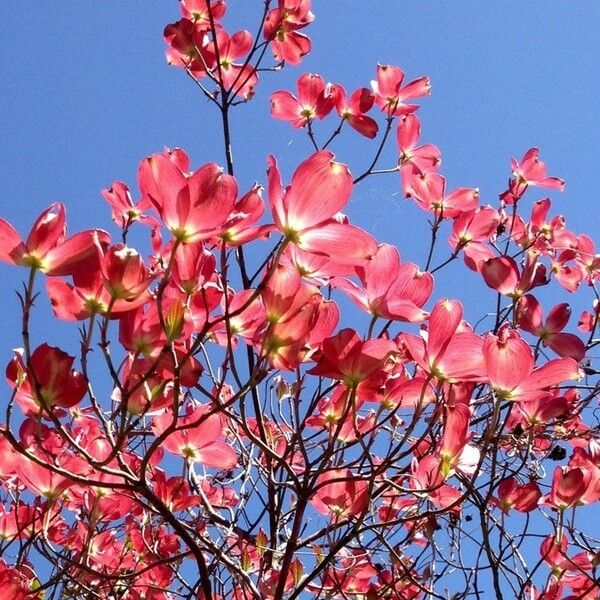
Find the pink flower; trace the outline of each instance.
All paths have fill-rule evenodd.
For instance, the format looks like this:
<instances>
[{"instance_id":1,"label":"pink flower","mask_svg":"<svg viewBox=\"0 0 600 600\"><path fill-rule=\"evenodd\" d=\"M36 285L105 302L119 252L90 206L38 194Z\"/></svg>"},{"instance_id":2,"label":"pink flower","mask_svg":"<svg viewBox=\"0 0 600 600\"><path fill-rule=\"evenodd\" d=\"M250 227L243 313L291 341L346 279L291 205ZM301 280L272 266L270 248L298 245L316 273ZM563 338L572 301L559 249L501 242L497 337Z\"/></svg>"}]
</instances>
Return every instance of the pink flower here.
<instances>
[{"instance_id":1,"label":"pink flower","mask_svg":"<svg viewBox=\"0 0 600 600\"><path fill-rule=\"evenodd\" d=\"M110 239L108 234L101 230L86 230L66 239L65 210L63 204L52 204L49 208L42 212L32 227L26 241L23 241L14 228L6 220L0 219L0 261L37 269L48 275L70 275L83 262L96 252L93 241L96 237L100 245L107 245Z\"/></svg>"},{"instance_id":2,"label":"pink flower","mask_svg":"<svg viewBox=\"0 0 600 600\"><path fill-rule=\"evenodd\" d=\"M549 395L544 391L556 386L570 379L580 379L581 375L576 361L571 358L564 358L552 360L539 367L534 368L534 357L529 345L506 323L500 329L497 335L490 333L485 336L483 347L483 355L490 384L502 398L513 400L532 400L541 396Z\"/></svg>"},{"instance_id":3,"label":"pink flower","mask_svg":"<svg viewBox=\"0 0 600 600\"><path fill-rule=\"evenodd\" d=\"M413 180L416 176L431 172L437 172L441 163L441 152L436 146L429 144L418 145L420 137L420 121L414 113L400 116L397 127L396 136L399 154L398 162L402 179L404 194L409 196Z\"/></svg>"},{"instance_id":4,"label":"pink flower","mask_svg":"<svg viewBox=\"0 0 600 600\"><path fill-rule=\"evenodd\" d=\"M331 518L338 519L358 516L366 510L369 501L368 492L368 482L353 475L349 469L332 469L318 476L315 488L316 492L311 499L311 503L318 512Z\"/></svg>"},{"instance_id":5,"label":"pink flower","mask_svg":"<svg viewBox=\"0 0 600 600\"><path fill-rule=\"evenodd\" d=\"M422 368L438 380L456 384L461 381L486 381L482 352L483 340L462 324L463 308L459 301L445 299L437 302L430 314L426 339L410 334L400 334L399 339L399 345L405 347L410 357Z\"/></svg>"},{"instance_id":6,"label":"pink flower","mask_svg":"<svg viewBox=\"0 0 600 600\"><path fill-rule=\"evenodd\" d=\"M360 88L353 92L353 93L347 101L346 96L346 92L342 85L335 85L331 86L331 95L334 99L336 109L340 117L347 121L349 125L365 137L372 138L376 137L378 130L378 126L375 120L365 114L370 111L374 103L375 98L373 93L366 88Z\"/></svg>"},{"instance_id":7,"label":"pink flower","mask_svg":"<svg viewBox=\"0 0 600 600\"><path fill-rule=\"evenodd\" d=\"M403 321L416 322L427 318L427 313L421 308L429 298L433 288L433 278L430 273L420 271L417 266L411 263L401 263L398 251L392 246L383 243L369 262L362 266L357 266L355 270L362 284L362 288L349 280L335 277L332 281L332 286L341 289L362 309L374 316Z\"/></svg>"},{"instance_id":8,"label":"pink flower","mask_svg":"<svg viewBox=\"0 0 600 600\"><path fill-rule=\"evenodd\" d=\"M190 404L185 415L175 418L175 426L172 432L168 434L162 445L167 450L173 454L177 454L192 462L198 462L207 466L222 469L232 469L237 463L237 455L233 448L222 439L225 420L221 413L215 412L211 405L195 405ZM156 436L163 435L172 425L174 420L172 413L166 412L153 419L153 429Z\"/></svg>"},{"instance_id":9,"label":"pink flower","mask_svg":"<svg viewBox=\"0 0 600 600\"><path fill-rule=\"evenodd\" d=\"M525 154L520 163L515 159L511 159L512 174L519 182L529 186L533 186L563 190L565 184L564 180L557 177L548 177L546 166L543 162L539 160L539 150L536 148L531 148Z\"/></svg>"},{"instance_id":10,"label":"pink flower","mask_svg":"<svg viewBox=\"0 0 600 600\"><path fill-rule=\"evenodd\" d=\"M320 151L315 153L301 164L295 172L290 185L284 189L282 185L279 171L275 158L270 156L268 173L269 185L269 201L276 226L290 242L305 250L341 259L346 264L353 261L357 264L361 264L376 252L377 244L371 236L362 230L347 223L336 220L335 216L347 203L352 192L352 176L346 166L333 161L333 154L328 151Z\"/></svg>"},{"instance_id":11,"label":"pink flower","mask_svg":"<svg viewBox=\"0 0 600 600\"><path fill-rule=\"evenodd\" d=\"M304 56L311 51L311 42L309 38L297 30L304 28L314 20L314 16L311 10L311 0L279 0L279 7L269 10L264 25L264 38L270 42L273 55L277 61L284 62L294 65L299 64Z\"/></svg>"},{"instance_id":12,"label":"pink flower","mask_svg":"<svg viewBox=\"0 0 600 600\"><path fill-rule=\"evenodd\" d=\"M329 87L320 75L309 73L305 73L298 78L297 82L298 96L293 95L287 91L276 91L271 96L271 114L273 118L289 122L293 127L298 128L304 127L314 119L322 119L330 113L334 105L332 96Z\"/></svg>"},{"instance_id":13,"label":"pink flower","mask_svg":"<svg viewBox=\"0 0 600 600\"><path fill-rule=\"evenodd\" d=\"M520 299L518 303L519 325L522 329L539 337L543 345L552 348L559 356L572 358L577 361L581 361L585 354L585 346L582 340L574 334L565 333L561 332L566 326L570 317L571 310L567 303L563 303L553 306L544 324L543 319L543 310L535 297L529 294Z\"/></svg>"},{"instance_id":14,"label":"pink flower","mask_svg":"<svg viewBox=\"0 0 600 600\"><path fill-rule=\"evenodd\" d=\"M222 169L213 163L206 164L194 172L190 173L185 172L188 162L187 157L181 150L156 154L143 160L138 171L139 185L143 195L147 196L166 226L175 238L183 242L191 242L208 239L221 233L234 206L237 193L237 185L233 177L224 173Z\"/></svg>"},{"instance_id":15,"label":"pink flower","mask_svg":"<svg viewBox=\"0 0 600 600\"><path fill-rule=\"evenodd\" d=\"M312 374L341 380L349 387L354 387L384 367L385 362L396 350L396 346L391 341L383 339L377 339L362 341L356 332L351 329L344 329L334 336L323 341L316 366L308 372Z\"/></svg>"},{"instance_id":16,"label":"pink flower","mask_svg":"<svg viewBox=\"0 0 600 600\"><path fill-rule=\"evenodd\" d=\"M43 344L34 350L30 358L29 364L26 365L20 352L16 352L14 357L9 363L6 370L6 376L10 385L17 390L16 398L26 415L35 415L52 411L55 407L64 408L70 408L76 406L82 399L87 391L87 381L84 375L72 369L74 358L58 348Z\"/></svg>"},{"instance_id":17,"label":"pink flower","mask_svg":"<svg viewBox=\"0 0 600 600\"><path fill-rule=\"evenodd\" d=\"M414 112L418 109L418 105L408 104L404 101L425 96L430 94L431 85L427 77L418 78L403 86L404 72L400 69L392 65L384 65L378 64L376 80L372 80L371 84L375 97L375 103L389 116L397 116Z\"/></svg>"}]
</instances>

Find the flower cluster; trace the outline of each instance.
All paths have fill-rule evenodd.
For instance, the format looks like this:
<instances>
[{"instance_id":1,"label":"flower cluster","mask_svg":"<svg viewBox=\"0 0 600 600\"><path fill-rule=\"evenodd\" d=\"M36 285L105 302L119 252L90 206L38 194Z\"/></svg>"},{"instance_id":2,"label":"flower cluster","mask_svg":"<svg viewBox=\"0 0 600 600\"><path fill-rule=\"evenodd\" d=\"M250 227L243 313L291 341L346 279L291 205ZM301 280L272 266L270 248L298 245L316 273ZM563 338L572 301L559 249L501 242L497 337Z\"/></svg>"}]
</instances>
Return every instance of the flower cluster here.
<instances>
[{"instance_id":1,"label":"flower cluster","mask_svg":"<svg viewBox=\"0 0 600 600\"><path fill-rule=\"evenodd\" d=\"M194 165L183 149L166 149L140 161L137 193L119 181L103 191L118 237L96 228L67 237L65 207L54 203L36 219L26 240L7 222L0 219L0 260L29 274L21 295L23 338L7 361L0 444L0 588L20 600L57 596L133 600L277 600L306 598L402 600L465 596L465 590L493 590L498 598L508 585L518 598L600 598L595 571L600 561L593 524L584 517L600 502L600 430L593 417L599 390L593 350L598 344L600 258L590 237L569 231L563 216L548 217L552 200L544 198L527 207L525 193L536 187L563 190L563 180L549 176L536 148L512 162L509 185L495 206L481 204L477 188L447 190L438 147L422 141L416 100L431 92L426 76L404 84L404 72L392 65L378 65L374 82L351 93L313 73L299 76L297 95L281 90L271 95L271 116L306 132L311 149L287 177L273 155L255 169L263 183L239 190L226 127L225 164ZM223 24L227 6L223 0L181 0L182 20L166 27L167 61L188 71L218 105L225 125L229 109L253 96L264 51L268 46L279 63L298 64L311 47L303 30L314 20L309 0L265 1L261 22L262 41L244 30L229 34ZM426 265L405 260L394 245L378 241L342 213L366 176L399 172L403 194L429 215L430 234ZM479 322L467 322L464 302L445 296L436 283L437 272L459 266L463 257L467 275L492 301ZM329 150L346 122L373 144L374 160L357 176ZM39 314L40 276L55 318L70 323L78 345L43 343L34 348L31 334ZM555 295L594 293L575 333L569 326L571 302L548 302L537 290L544 285ZM340 120L325 143L319 145L311 125L336 110ZM394 128L397 145L390 168L378 168ZM450 250L436 245L445 229Z\"/></svg>"}]
</instances>

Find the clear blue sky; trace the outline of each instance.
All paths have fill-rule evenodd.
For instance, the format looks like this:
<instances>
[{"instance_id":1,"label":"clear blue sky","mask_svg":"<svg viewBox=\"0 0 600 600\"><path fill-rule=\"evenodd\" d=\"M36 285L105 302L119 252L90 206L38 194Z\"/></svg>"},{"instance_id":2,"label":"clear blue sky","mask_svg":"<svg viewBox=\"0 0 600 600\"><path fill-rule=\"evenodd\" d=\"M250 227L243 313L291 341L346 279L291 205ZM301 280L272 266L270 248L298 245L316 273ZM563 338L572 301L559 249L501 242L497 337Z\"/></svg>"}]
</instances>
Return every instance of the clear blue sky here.
<instances>
[{"instance_id":1,"label":"clear blue sky","mask_svg":"<svg viewBox=\"0 0 600 600\"><path fill-rule=\"evenodd\" d=\"M378 62L399 64L410 78L428 74L434 89L421 108L424 140L436 143L443 151L443 172L452 187L465 185L480 186L482 202L495 204L508 179L510 155L520 156L529 146L539 146L552 174L567 179L566 193L555 195L555 210L565 213L572 229L579 233L599 224L598 169L600 162L600 78L599 55L600 7L596 1L558 2L427 2L318 0L313 3L316 20L307 31L313 41L313 51L300 67L262 76L255 100L235 111L233 120L236 167L242 189L264 177L266 154L276 153L286 173L311 150L303 134L268 118L268 94L275 89L292 88L299 73L312 70L349 88L369 84ZM91 225L110 227L108 210L98 191L119 178L135 189L135 173L139 159L166 146L181 146L189 152L194 166L210 160L223 161L215 114L181 70L166 66L162 33L165 24L179 19L178 2L130 0L123 2L84 2L66 0L44 3L0 2L0 20L4 23L0 67L0 214L25 234L32 220L54 200L66 203L72 232ZM348 211L356 223L372 231L382 241L397 243L405 259L424 260L425 214L401 200L396 176L368 178L357 190ZM337 149L339 160L352 162L357 173L366 162L366 145L351 131ZM255 28L253 13L263 4L258 0L229 2L235 24ZM3 281L2 303L12 302L4 314L16 314L9 291L20 280L21 272L0 264ZM439 282L438 293L464 296L464 286L477 280L467 273L466 277ZM17 323L10 319L2 334L3 357L9 344L19 344ZM393 165L392 151L382 166ZM478 284L476 293L492 294Z\"/></svg>"}]
</instances>

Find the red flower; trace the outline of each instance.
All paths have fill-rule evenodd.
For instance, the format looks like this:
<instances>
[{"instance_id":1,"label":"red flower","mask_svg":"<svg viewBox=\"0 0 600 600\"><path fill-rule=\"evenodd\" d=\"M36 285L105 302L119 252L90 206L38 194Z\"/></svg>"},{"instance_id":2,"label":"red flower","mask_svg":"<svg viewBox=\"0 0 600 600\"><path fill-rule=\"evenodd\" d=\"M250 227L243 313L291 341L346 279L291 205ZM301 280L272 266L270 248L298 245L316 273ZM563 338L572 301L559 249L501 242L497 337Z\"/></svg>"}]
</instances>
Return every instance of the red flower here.
<instances>
[{"instance_id":1,"label":"red flower","mask_svg":"<svg viewBox=\"0 0 600 600\"><path fill-rule=\"evenodd\" d=\"M398 349L391 341L383 339L368 340L363 342L355 331L351 329L344 329L333 337L328 338L323 341L316 366L309 371L310 374L342 380L347 387L354 387L384 367L385 361Z\"/></svg>"},{"instance_id":2,"label":"red flower","mask_svg":"<svg viewBox=\"0 0 600 600\"><path fill-rule=\"evenodd\" d=\"M208 239L221 233L233 208L237 194L237 185L233 177L223 173L222 169L213 163L206 164L191 174L184 171L187 167L187 156L181 156L181 151L159 153L145 159L140 165L138 173L140 189L148 198L173 236L182 242L191 242Z\"/></svg>"},{"instance_id":3,"label":"red flower","mask_svg":"<svg viewBox=\"0 0 600 600\"><path fill-rule=\"evenodd\" d=\"M333 278L332 286L341 289L362 309L374 316L395 320L413 322L421 321L427 317L427 313L421 308L430 297L433 287L433 278L430 273L420 271L416 265L411 263L401 263L398 251L392 246L383 243L369 262L362 266L357 266L355 270L362 284L363 289L347 279Z\"/></svg>"},{"instance_id":4,"label":"red flower","mask_svg":"<svg viewBox=\"0 0 600 600\"><path fill-rule=\"evenodd\" d=\"M288 240L304 250L333 257L337 257L346 264L353 261L357 264L361 264L375 253L377 248L375 240L361 229L335 219L336 214L347 204L352 191L352 176L346 166L333 161L333 154L327 151L318 151L303 162L294 173L290 186L283 188L279 171L275 158L270 156L268 173L269 183L269 201L276 225Z\"/></svg>"},{"instance_id":5,"label":"red flower","mask_svg":"<svg viewBox=\"0 0 600 600\"><path fill-rule=\"evenodd\" d=\"M316 492L311 499L311 503L318 512L331 518L338 519L358 516L366 510L369 502L368 491L368 482L353 475L349 469L332 469L320 475L317 480L315 488Z\"/></svg>"},{"instance_id":6,"label":"red flower","mask_svg":"<svg viewBox=\"0 0 600 600\"><path fill-rule=\"evenodd\" d=\"M512 174L519 182L529 186L536 186L546 188L552 188L564 190L565 181L557 177L548 177L545 164L539 160L539 150L536 148L531 148L525 154L520 164L514 157L511 161Z\"/></svg>"},{"instance_id":7,"label":"red flower","mask_svg":"<svg viewBox=\"0 0 600 600\"><path fill-rule=\"evenodd\" d=\"M567 303L558 304L551 309L545 322L543 322L543 310L535 297L528 294L520 299L518 303L519 325L522 329L539 337L543 345L552 348L559 356L572 358L577 361L581 361L585 354L585 343L576 335L562 332L570 317L571 310Z\"/></svg>"},{"instance_id":8,"label":"red flower","mask_svg":"<svg viewBox=\"0 0 600 600\"><path fill-rule=\"evenodd\" d=\"M109 241L109 235L101 230L89 230L81 232L67 239L66 234L65 211L63 204L52 204L49 208L42 212L32 227L25 243L14 228L4 220L0 218L0 261L37 269L49 275L70 275L81 263L85 261L96 252L93 241L97 239L99 244L107 245Z\"/></svg>"},{"instance_id":9,"label":"red flower","mask_svg":"<svg viewBox=\"0 0 600 600\"><path fill-rule=\"evenodd\" d=\"M538 485L534 480L524 485L520 483L513 477L505 479L498 485L498 504L504 513L508 513L509 509L514 509L520 512L530 512L536 508L542 495Z\"/></svg>"},{"instance_id":10,"label":"red flower","mask_svg":"<svg viewBox=\"0 0 600 600\"><path fill-rule=\"evenodd\" d=\"M213 411L213 407L209 405L189 405L186 414L175 419L175 426L172 433L167 436L162 445L167 450L173 454L177 454L192 462L198 462L207 466L222 469L232 469L237 463L237 455L233 448L222 439L225 421L222 415ZM172 426L174 421L172 413L166 412L154 418L153 427L156 436L161 435Z\"/></svg>"},{"instance_id":11,"label":"red flower","mask_svg":"<svg viewBox=\"0 0 600 600\"><path fill-rule=\"evenodd\" d=\"M264 28L264 38L270 42L272 51L276 60L295 65L300 63L303 57L311 51L311 42L309 38L298 31L306 26L314 20L314 14L310 11L311 5L311 0L279 0L279 6L269 11L266 18Z\"/></svg>"},{"instance_id":12,"label":"red flower","mask_svg":"<svg viewBox=\"0 0 600 600\"><path fill-rule=\"evenodd\" d=\"M271 96L271 113L273 118L289 122L294 128L302 128L316 118L322 119L329 114L334 106L332 92L321 76L317 74L305 73L298 78L297 82L298 96L293 95L287 91L276 91Z\"/></svg>"},{"instance_id":13,"label":"red flower","mask_svg":"<svg viewBox=\"0 0 600 600\"><path fill-rule=\"evenodd\" d=\"M418 105L404 104L405 100L408 100L429 95L431 87L428 77L422 77L402 86L404 78L404 72L400 69L392 65L383 65L379 64L377 67L377 77L371 83L375 96L375 103L389 116L397 116L414 112L418 109Z\"/></svg>"},{"instance_id":14,"label":"red flower","mask_svg":"<svg viewBox=\"0 0 600 600\"><path fill-rule=\"evenodd\" d=\"M8 364L6 374L9 384L17 389L16 398L26 415L47 414L55 408L70 408L76 406L87 392L87 381L82 374L72 369L74 357L57 348L42 344L32 354L28 365L26 365L20 352L16 353L14 358Z\"/></svg>"},{"instance_id":15,"label":"red flower","mask_svg":"<svg viewBox=\"0 0 600 600\"><path fill-rule=\"evenodd\" d=\"M376 137L378 130L378 126L375 120L365 115L373 106L375 98L374 93L366 88L360 88L354 91L348 100L346 98L346 92L342 85L335 85L331 86L331 95L334 99L336 109L340 117L347 121L349 125L365 137L372 138Z\"/></svg>"},{"instance_id":16,"label":"red flower","mask_svg":"<svg viewBox=\"0 0 600 600\"><path fill-rule=\"evenodd\" d=\"M490 384L502 398L513 400L531 400L548 395L547 389L558 385L569 379L577 379L581 377L577 362L570 358L564 358L552 360L539 367L534 369L534 357L529 345L506 323L496 335L489 333L484 337L483 353L486 369Z\"/></svg>"}]
</instances>

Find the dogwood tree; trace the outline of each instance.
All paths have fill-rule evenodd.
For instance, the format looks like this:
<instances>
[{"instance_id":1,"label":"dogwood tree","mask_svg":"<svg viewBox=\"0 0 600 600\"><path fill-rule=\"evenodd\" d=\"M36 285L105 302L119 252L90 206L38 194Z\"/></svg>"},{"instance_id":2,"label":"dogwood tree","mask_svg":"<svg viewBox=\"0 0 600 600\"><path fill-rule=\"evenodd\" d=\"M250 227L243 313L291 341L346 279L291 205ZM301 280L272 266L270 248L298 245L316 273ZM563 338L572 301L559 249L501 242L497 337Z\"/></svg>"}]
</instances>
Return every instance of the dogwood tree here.
<instances>
[{"instance_id":1,"label":"dogwood tree","mask_svg":"<svg viewBox=\"0 0 600 600\"><path fill-rule=\"evenodd\" d=\"M0 219L0 259L24 273L19 299L23 335L7 365L0 431L0 589L14 599L87 598L140 600L447 599L451 598L600 599L597 504L600 499L600 431L595 417L599 391L594 351L598 344L600 258L589 235L571 231L549 198L537 199L538 188L559 194L565 182L549 173L536 147L511 160L507 187L492 204L482 204L477 188L450 188L442 171L440 149L422 137L419 101L432 92L428 77L407 77L398 65L373 65L373 80L353 91L316 73L300 73L296 89L261 95L261 80L300 62L310 50L311 0L264 0L248 30L230 30L225 0L181 0L179 20L165 27L166 60L194 83L223 127L222 150L209 164L198 164L181 148L164 149L140 161L137 185L118 181L102 191L114 223L67 236L65 206L53 203L34 222L26 236ZM429 226L424 265L402 260L403 242L382 243L342 213L350 198L360 198L362 180L384 174L394 177L407 202L417 204ZM254 165L262 180L248 189L238 188L230 113L247 102L298 131L306 140L305 159L293 165L286 156L236 156ZM435 282L441 270L470 270L474 286L495 291L492 305L474 304L481 320L465 321L465 298L449 298ZM80 349L76 357L62 349L62 339L32 344L31 331L43 336L46 318L38 300L47 296L55 318L69 322ZM370 139L368 168L335 161L346 135ZM572 294L582 295L589 308L571 319ZM551 303L537 293L543 285L554 290ZM383 158L392 146L396 160L387 165Z\"/></svg>"}]
</instances>

